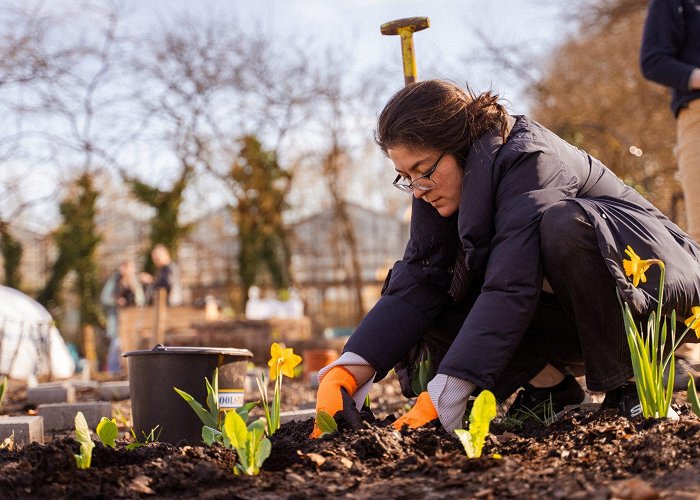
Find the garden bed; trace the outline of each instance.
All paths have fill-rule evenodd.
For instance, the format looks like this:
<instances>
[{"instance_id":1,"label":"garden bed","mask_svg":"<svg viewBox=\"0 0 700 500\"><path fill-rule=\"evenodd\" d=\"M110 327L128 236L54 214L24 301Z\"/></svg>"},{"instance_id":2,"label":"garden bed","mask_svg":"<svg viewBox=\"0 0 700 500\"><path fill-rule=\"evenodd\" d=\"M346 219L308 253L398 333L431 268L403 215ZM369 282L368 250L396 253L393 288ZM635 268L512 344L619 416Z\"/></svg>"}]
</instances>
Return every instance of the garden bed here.
<instances>
[{"instance_id":1,"label":"garden bed","mask_svg":"<svg viewBox=\"0 0 700 500\"><path fill-rule=\"evenodd\" d=\"M232 471L236 452L216 446L210 447L154 443L127 452L124 439L114 451L97 443L90 470L77 470L73 456L80 446L70 435L58 435L46 445L32 444L13 451L0 450L0 490L5 497L104 497L303 498L330 496L364 498L372 497L459 498L648 498L661 497L696 498L700 495L700 446L700 421L685 404L674 405L682 419L678 422L655 420L630 422L610 414L598 414L575 410L548 427L532 426L528 429L507 430L495 422L484 451L485 458L468 460L458 440L435 425L428 428L398 432L392 428L393 416L382 415L358 430L341 428L337 434L309 441L312 421L286 423L272 438L272 452L258 477L235 476ZM503 458L491 458L495 452Z\"/></svg>"}]
</instances>

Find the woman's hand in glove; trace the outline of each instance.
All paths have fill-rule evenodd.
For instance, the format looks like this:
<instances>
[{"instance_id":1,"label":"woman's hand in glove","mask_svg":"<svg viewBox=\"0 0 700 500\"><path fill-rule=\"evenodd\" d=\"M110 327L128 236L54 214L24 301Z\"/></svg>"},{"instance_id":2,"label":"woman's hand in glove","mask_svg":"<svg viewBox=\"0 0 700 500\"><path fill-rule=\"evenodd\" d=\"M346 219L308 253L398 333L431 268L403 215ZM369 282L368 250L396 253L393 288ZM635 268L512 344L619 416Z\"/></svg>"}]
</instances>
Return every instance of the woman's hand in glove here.
<instances>
[{"instance_id":1,"label":"woman's hand in glove","mask_svg":"<svg viewBox=\"0 0 700 500\"><path fill-rule=\"evenodd\" d=\"M438 418L438 414L429 396L428 392L422 392L418 397L416 402L412 409L392 424L397 430L401 430L406 424L411 428L417 428L423 426L432 421Z\"/></svg>"},{"instance_id":2,"label":"woman's hand in glove","mask_svg":"<svg viewBox=\"0 0 700 500\"><path fill-rule=\"evenodd\" d=\"M320 411L324 411L332 417L339 411L343 410L343 404L341 388L345 389L348 395L352 396L358 388L358 384L353 374L348 370L342 366L335 366L328 371L320 383L317 393L316 414ZM314 439L320 437L321 431L315 423L314 428L310 437Z\"/></svg>"}]
</instances>

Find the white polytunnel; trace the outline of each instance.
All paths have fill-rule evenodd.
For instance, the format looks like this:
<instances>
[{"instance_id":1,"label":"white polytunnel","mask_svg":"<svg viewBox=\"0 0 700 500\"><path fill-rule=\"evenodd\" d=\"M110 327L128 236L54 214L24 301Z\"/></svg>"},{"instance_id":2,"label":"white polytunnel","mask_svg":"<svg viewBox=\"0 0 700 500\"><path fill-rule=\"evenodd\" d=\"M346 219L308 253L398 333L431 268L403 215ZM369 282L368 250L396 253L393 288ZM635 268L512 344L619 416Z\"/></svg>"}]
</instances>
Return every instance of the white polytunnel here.
<instances>
[{"instance_id":1,"label":"white polytunnel","mask_svg":"<svg viewBox=\"0 0 700 500\"><path fill-rule=\"evenodd\" d=\"M67 378L75 373L75 363L49 312L40 304L25 294L15 289L0 285L0 375L6 375L13 379L27 379L35 377L49 377L53 379Z\"/></svg>"}]
</instances>

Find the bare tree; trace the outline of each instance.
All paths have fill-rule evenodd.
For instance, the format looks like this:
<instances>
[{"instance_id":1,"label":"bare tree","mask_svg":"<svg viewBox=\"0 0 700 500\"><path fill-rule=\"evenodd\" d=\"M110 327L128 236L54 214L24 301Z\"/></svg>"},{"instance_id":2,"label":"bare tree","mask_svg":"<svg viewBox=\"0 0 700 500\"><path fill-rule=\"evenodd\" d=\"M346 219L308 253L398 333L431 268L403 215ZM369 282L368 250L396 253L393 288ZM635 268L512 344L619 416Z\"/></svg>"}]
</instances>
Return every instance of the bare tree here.
<instances>
[{"instance_id":1,"label":"bare tree","mask_svg":"<svg viewBox=\"0 0 700 500\"><path fill-rule=\"evenodd\" d=\"M59 208L61 223L54 234L58 254L51 266L49 279L39 296L40 301L58 313L60 321L63 285L70 272L75 274L75 290L79 303L81 334L102 322L97 298L98 282L96 251L100 238L95 222L99 191L93 180L98 170L116 167L120 150L135 134L138 123L128 116L127 103L134 97L123 83L127 73L124 66L127 40L120 35L120 10L111 4L85 0L58 5L34 1L13 11L13 16L29 36L15 36L18 43L8 45L15 60L24 63L24 69L1 72L6 90L2 104L16 120L12 123L16 145L8 161L41 167L44 181L51 177L57 180L51 197L62 198ZM12 33L14 28L5 24L5 33ZM7 245L7 251L14 252L17 245ZM16 213L21 204L5 213Z\"/></svg>"},{"instance_id":2,"label":"bare tree","mask_svg":"<svg viewBox=\"0 0 700 500\"><path fill-rule=\"evenodd\" d=\"M379 94L373 86L371 80L359 79L353 82L342 69L342 53L328 54L325 66L327 70L319 82L318 97L319 117L324 126L323 130L324 144L319 150L322 177L325 188L330 197L330 204L334 219L336 235L334 252L338 263L338 268L344 271L345 279L354 297L354 322L359 323L366 311L363 294L364 281L360 240L363 236L357 233L357 229L348 209L349 192L358 186L351 181L362 176L362 171L358 167L355 155L362 152L363 141L367 140L368 131L357 130L368 125L368 109L372 109L372 96L375 100Z\"/></svg>"},{"instance_id":3,"label":"bare tree","mask_svg":"<svg viewBox=\"0 0 700 500\"><path fill-rule=\"evenodd\" d=\"M675 161L672 153L674 128L665 90L644 80L638 67L638 55L647 0L597 0L592 3L579 2L573 21L577 27L560 46L546 57L522 47L505 47L489 39L488 35L475 29L495 72L522 82L531 106L531 115L570 142L584 149L607 164L621 177L648 197L676 221L680 216L678 207L680 191L675 176Z\"/></svg>"},{"instance_id":4,"label":"bare tree","mask_svg":"<svg viewBox=\"0 0 700 500\"><path fill-rule=\"evenodd\" d=\"M588 23L554 53L545 75L532 90L535 101L533 116L573 143L585 149L608 165L621 177L648 197L673 218L678 218L675 201L680 190L675 177L676 166L673 151L675 126L667 104L666 90L643 79L638 66L638 58L645 7L644 3L621 0L600 2L599 7L603 13L599 23Z\"/></svg>"}]
</instances>

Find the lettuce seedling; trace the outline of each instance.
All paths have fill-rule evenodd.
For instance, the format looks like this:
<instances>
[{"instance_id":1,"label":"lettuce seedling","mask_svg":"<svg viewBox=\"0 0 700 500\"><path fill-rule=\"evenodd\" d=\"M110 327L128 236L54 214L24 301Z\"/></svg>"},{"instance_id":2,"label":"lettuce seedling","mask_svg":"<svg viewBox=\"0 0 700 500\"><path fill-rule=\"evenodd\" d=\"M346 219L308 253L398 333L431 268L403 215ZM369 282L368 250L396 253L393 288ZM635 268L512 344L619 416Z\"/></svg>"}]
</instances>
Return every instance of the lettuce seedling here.
<instances>
[{"instance_id":1,"label":"lettuce seedling","mask_svg":"<svg viewBox=\"0 0 700 500\"><path fill-rule=\"evenodd\" d=\"M86 469L90 467L91 463L92 452L95 445L90 436L90 430L83 413L79 411L76 415L75 420L75 433L76 439L80 444L80 454L74 454L78 468L81 469Z\"/></svg>"},{"instance_id":2,"label":"lettuce seedling","mask_svg":"<svg viewBox=\"0 0 700 500\"><path fill-rule=\"evenodd\" d=\"M224 420L223 433L225 437L236 451L237 455L237 461L233 469L235 474L257 475L264 461L269 457L271 450L271 441L265 437L265 422L261 419L255 421L246 426L246 424L242 417L236 412L227 412Z\"/></svg>"},{"instance_id":3,"label":"lettuce seedling","mask_svg":"<svg viewBox=\"0 0 700 500\"><path fill-rule=\"evenodd\" d=\"M3 440L0 444L0 450L5 449L11 451L14 449L15 445L15 439L14 430L11 435Z\"/></svg>"},{"instance_id":4,"label":"lettuce seedling","mask_svg":"<svg viewBox=\"0 0 700 500\"><path fill-rule=\"evenodd\" d=\"M496 401L493 393L487 390L483 390L475 400L474 405L470 413L469 420L470 424L468 430L462 429L457 429L454 431L460 440L464 448L468 458L480 458L485 441L489 431L489 426L491 421L496 415Z\"/></svg>"},{"instance_id":5,"label":"lettuce seedling","mask_svg":"<svg viewBox=\"0 0 700 500\"><path fill-rule=\"evenodd\" d=\"M118 435L118 428L116 423L116 419L109 419L106 417L102 417L96 428L96 432L99 438L104 445L113 449L116 449L116 439Z\"/></svg>"},{"instance_id":6,"label":"lettuce seedling","mask_svg":"<svg viewBox=\"0 0 700 500\"><path fill-rule=\"evenodd\" d=\"M338 429L337 423L331 415L324 411L318 411L316 418L316 424L321 431L321 436L323 436L334 432Z\"/></svg>"}]
</instances>

